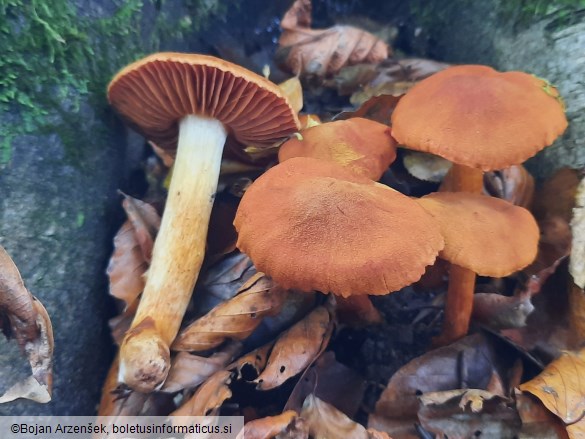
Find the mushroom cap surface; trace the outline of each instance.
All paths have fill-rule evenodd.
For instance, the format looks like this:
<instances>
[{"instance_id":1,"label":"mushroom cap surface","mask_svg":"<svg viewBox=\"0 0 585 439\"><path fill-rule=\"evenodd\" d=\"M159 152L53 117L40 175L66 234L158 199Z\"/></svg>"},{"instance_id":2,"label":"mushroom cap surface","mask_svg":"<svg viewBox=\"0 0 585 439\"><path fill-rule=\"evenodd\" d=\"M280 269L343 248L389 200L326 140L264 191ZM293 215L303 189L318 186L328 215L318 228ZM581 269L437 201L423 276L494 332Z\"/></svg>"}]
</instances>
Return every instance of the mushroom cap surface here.
<instances>
[{"instance_id":1,"label":"mushroom cap surface","mask_svg":"<svg viewBox=\"0 0 585 439\"><path fill-rule=\"evenodd\" d=\"M172 151L176 150L179 122L183 117L190 114L217 119L225 125L229 133L233 135L243 144L266 145L283 139L299 130L297 117L286 97L277 85L242 67L211 56L195 54L173 53L168 52L150 55L127 66L115 75L108 87L108 100L131 126L162 148Z\"/></svg>"},{"instance_id":2,"label":"mushroom cap surface","mask_svg":"<svg viewBox=\"0 0 585 439\"><path fill-rule=\"evenodd\" d=\"M425 79L413 87L399 102L392 115L392 135L400 144L409 148L439 155L458 164L481 169L485 171L499 169L523 162L554 141L568 127L562 101L556 89L544 80L523 72L499 72L487 66L473 65L462 65L448 68Z\"/></svg>"},{"instance_id":3,"label":"mushroom cap surface","mask_svg":"<svg viewBox=\"0 0 585 439\"><path fill-rule=\"evenodd\" d=\"M437 220L445 241L445 247L441 252L440 257L452 263L471 270L482 276L501 277L509 275L529 265L537 255L539 236L539 228L532 214L527 210L501 199L483 195L460 192L436 192L423 197L417 201Z\"/></svg>"},{"instance_id":4,"label":"mushroom cap surface","mask_svg":"<svg viewBox=\"0 0 585 439\"><path fill-rule=\"evenodd\" d=\"M416 202L396 191L345 169L336 164L316 159L301 157L288 160L272 168L260 177L249 187L241 201L234 223L239 234L237 246L250 257L259 271L263 271L283 287L307 291L318 290L348 297L359 294L386 294L400 289L418 280L444 246L437 222Z\"/></svg>"},{"instance_id":5,"label":"mushroom cap surface","mask_svg":"<svg viewBox=\"0 0 585 439\"><path fill-rule=\"evenodd\" d=\"M372 180L379 180L388 167L396 158L396 141L390 136L390 128L386 125L363 118L352 118L350 119L324 123L302 131L302 140L295 138L290 139L282 145L279 151L279 161L282 162L294 157L309 157L334 162Z\"/></svg>"}]
</instances>

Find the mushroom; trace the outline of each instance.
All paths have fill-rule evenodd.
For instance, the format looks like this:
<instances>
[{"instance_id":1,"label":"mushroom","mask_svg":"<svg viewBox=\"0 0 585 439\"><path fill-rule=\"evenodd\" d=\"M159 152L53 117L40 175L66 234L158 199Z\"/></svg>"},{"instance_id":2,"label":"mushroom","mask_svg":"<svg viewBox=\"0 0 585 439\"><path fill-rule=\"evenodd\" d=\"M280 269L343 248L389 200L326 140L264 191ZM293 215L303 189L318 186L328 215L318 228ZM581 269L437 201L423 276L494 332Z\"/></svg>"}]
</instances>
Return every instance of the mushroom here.
<instances>
[{"instance_id":1,"label":"mushroom","mask_svg":"<svg viewBox=\"0 0 585 439\"><path fill-rule=\"evenodd\" d=\"M234 223L239 234L237 246L251 258L258 270L270 275L281 287L306 291L317 290L343 296L366 294L381 295L398 290L418 280L428 265L432 264L444 244L437 223L417 202L394 190L343 168L337 164L311 158L300 157L290 159L272 168L260 177L248 188L241 201Z\"/></svg>"},{"instance_id":2,"label":"mushroom","mask_svg":"<svg viewBox=\"0 0 585 439\"><path fill-rule=\"evenodd\" d=\"M352 118L350 119L324 123L301 131L302 139L292 138L283 144L279 151L279 161L282 162L293 157L310 157L334 162L370 179L377 181L396 158L396 141L391 137L389 126L363 118Z\"/></svg>"},{"instance_id":3,"label":"mushroom","mask_svg":"<svg viewBox=\"0 0 585 439\"><path fill-rule=\"evenodd\" d=\"M416 201L437 220L446 244L438 257L451 262L450 272L467 271L483 276L504 277L529 265L536 258L539 238L539 228L532 214L524 208L504 200L488 196L461 192L439 192L428 195ZM446 310L456 309L460 312L445 315L444 332L451 333L453 328L457 328L468 324L467 317L472 310L473 296L471 301L460 301L457 289L474 290L474 283L464 284L450 282L448 288ZM439 344L444 341L439 337Z\"/></svg>"},{"instance_id":4,"label":"mushroom","mask_svg":"<svg viewBox=\"0 0 585 439\"><path fill-rule=\"evenodd\" d=\"M124 68L113 78L108 88L109 101L131 126L162 148L177 154L161 227L155 242L151 264L138 310L121 346L119 380L140 392L149 392L163 384L169 369L169 346L175 338L188 303L204 257L209 217L215 195L224 143L228 134L232 134L243 144L267 145L287 137L298 130L298 121L289 103L276 85L244 68L210 56L174 53L159 53L147 57Z\"/></svg>"},{"instance_id":5,"label":"mushroom","mask_svg":"<svg viewBox=\"0 0 585 439\"><path fill-rule=\"evenodd\" d=\"M401 99L392 115L392 134L399 144L411 149L428 152L450 160L454 163L450 173L453 191L480 193L483 186L483 171L495 170L521 163L552 143L567 127L563 103L556 89L544 80L522 72L498 72L488 66L472 65L462 65L448 68L425 79L416 85ZM444 329L442 339L446 344L464 336L468 330L475 275L470 269L451 270L449 282L459 286L449 287L449 293L458 295L447 300L446 322L458 320L459 326L450 325ZM450 308L454 304L458 304L456 308Z\"/></svg>"}]
</instances>

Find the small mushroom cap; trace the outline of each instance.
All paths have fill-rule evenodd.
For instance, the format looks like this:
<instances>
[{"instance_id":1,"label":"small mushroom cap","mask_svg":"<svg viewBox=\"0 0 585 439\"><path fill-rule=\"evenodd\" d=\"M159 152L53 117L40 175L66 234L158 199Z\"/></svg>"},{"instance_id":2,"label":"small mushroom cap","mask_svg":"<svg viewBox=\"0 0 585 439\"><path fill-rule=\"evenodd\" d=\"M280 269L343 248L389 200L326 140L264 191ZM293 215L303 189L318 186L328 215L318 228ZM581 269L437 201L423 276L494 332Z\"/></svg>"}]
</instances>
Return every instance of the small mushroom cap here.
<instances>
[{"instance_id":1,"label":"small mushroom cap","mask_svg":"<svg viewBox=\"0 0 585 439\"><path fill-rule=\"evenodd\" d=\"M311 157L336 163L372 180L379 180L388 167L396 159L396 142L391 136L389 127L377 122L362 118L352 118L352 119L330 122L315 126L302 131L302 140L293 137L282 145L279 152L279 161L282 162L294 157Z\"/></svg>"},{"instance_id":2,"label":"small mushroom cap","mask_svg":"<svg viewBox=\"0 0 585 439\"><path fill-rule=\"evenodd\" d=\"M422 197L418 201L439 223L445 242L445 247L439 256L452 263L471 270L482 276L501 277L506 276L529 265L536 258L539 238L539 228L531 213L527 210L500 199L483 195L459 192L438 192Z\"/></svg>"},{"instance_id":3,"label":"small mushroom cap","mask_svg":"<svg viewBox=\"0 0 585 439\"><path fill-rule=\"evenodd\" d=\"M425 271L425 267L433 263L444 244L436 221L416 202L396 191L345 169L336 164L312 158L292 158L270 169L251 185L242 199L234 223L239 234L237 246L251 258L258 270L263 271L283 287L307 291L317 290L332 293L346 297L359 294L387 294L417 281Z\"/></svg>"},{"instance_id":4,"label":"small mushroom cap","mask_svg":"<svg viewBox=\"0 0 585 439\"><path fill-rule=\"evenodd\" d=\"M185 116L190 114L217 119L242 143L259 145L270 144L287 137L299 129L298 120L294 111L279 87L266 79L242 67L214 57L196 54L170 53L156 53L125 67L113 78L108 87L108 97L110 102L132 126L160 147L172 151L176 149L179 122Z\"/></svg>"},{"instance_id":5,"label":"small mushroom cap","mask_svg":"<svg viewBox=\"0 0 585 439\"><path fill-rule=\"evenodd\" d=\"M544 80L522 72L498 72L487 66L470 65L452 67L435 74L417 84L401 99L392 115L392 135L401 144L409 148L439 155L458 164L481 169L485 171L500 169L523 162L554 141L568 127L563 105L557 90Z\"/></svg>"}]
</instances>

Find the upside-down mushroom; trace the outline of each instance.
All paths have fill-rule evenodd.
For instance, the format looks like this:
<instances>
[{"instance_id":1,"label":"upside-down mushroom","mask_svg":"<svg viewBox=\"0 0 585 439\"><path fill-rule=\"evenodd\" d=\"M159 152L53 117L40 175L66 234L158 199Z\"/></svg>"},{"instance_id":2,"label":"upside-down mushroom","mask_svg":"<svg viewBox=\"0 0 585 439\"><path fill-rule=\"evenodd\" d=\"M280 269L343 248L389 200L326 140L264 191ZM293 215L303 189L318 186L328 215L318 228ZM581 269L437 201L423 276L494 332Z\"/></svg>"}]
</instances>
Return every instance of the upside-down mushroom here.
<instances>
[{"instance_id":1,"label":"upside-down mushroom","mask_svg":"<svg viewBox=\"0 0 585 439\"><path fill-rule=\"evenodd\" d=\"M454 191L480 193L483 186L483 171L502 169L512 165L521 163L552 143L567 127L563 103L556 89L544 80L522 72L498 72L488 66L474 65L462 65L448 68L427 78L416 85L401 99L392 115L392 134L399 144L407 148L431 153L450 160L454 163L450 172ZM458 321L458 326L451 325L444 327L440 342L447 344L465 335L468 329L475 276L471 269L452 270L449 280L449 295L445 321Z\"/></svg>"},{"instance_id":2,"label":"upside-down mushroom","mask_svg":"<svg viewBox=\"0 0 585 439\"><path fill-rule=\"evenodd\" d=\"M302 139L292 138L281 146L278 156L280 162L295 157L310 157L336 163L372 180L377 181L396 158L396 142L391 136L389 127L377 122L362 118L352 118L350 119L324 123L301 131Z\"/></svg>"},{"instance_id":3,"label":"upside-down mushroom","mask_svg":"<svg viewBox=\"0 0 585 439\"><path fill-rule=\"evenodd\" d=\"M160 231L156 239L145 288L134 320L121 346L119 380L140 392L149 392L162 385L168 373L170 363L169 347L176 335L196 281L204 256L209 217L215 195L224 142L228 133L244 144L268 145L285 138L299 129L295 113L279 88L264 78L238 66L210 56L174 53L159 53L147 57L124 68L114 77L108 88L109 101L131 126L162 148L177 154Z\"/></svg>"},{"instance_id":4,"label":"upside-down mushroom","mask_svg":"<svg viewBox=\"0 0 585 439\"><path fill-rule=\"evenodd\" d=\"M284 288L305 291L317 290L343 296L370 294L381 295L396 291L418 280L427 266L433 263L444 244L437 223L417 202L390 188L358 175L333 163L311 158L300 157L290 159L272 168L255 181L247 190L239 206L234 223L239 234L237 246L250 257L258 269L270 276Z\"/></svg>"}]
</instances>

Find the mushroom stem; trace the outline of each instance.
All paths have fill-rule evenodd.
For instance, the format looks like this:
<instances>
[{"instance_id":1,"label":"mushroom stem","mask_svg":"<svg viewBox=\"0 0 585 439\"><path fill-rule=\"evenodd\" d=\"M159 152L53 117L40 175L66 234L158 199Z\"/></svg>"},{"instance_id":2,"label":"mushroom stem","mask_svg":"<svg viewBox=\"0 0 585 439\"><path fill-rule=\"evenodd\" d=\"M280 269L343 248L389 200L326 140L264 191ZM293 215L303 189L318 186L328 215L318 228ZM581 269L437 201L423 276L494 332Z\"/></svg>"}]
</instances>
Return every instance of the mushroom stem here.
<instances>
[{"instance_id":1,"label":"mushroom stem","mask_svg":"<svg viewBox=\"0 0 585 439\"><path fill-rule=\"evenodd\" d=\"M452 264L450 268L448 289L446 299L444 321L441 335L434 340L435 346L442 346L450 344L465 336L468 332L472 311L476 274L471 270ZM452 192L460 192L481 193L483 188L483 171L454 163L449 173L449 183L445 189Z\"/></svg>"},{"instance_id":2,"label":"mushroom stem","mask_svg":"<svg viewBox=\"0 0 585 439\"><path fill-rule=\"evenodd\" d=\"M204 258L209 219L217 187L223 148L227 134L223 124L216 120L188 114L180 123L177 153L162 222L154 246L151 265L147 275L146 285L133 321L120 348L120 361L119 380L134 389L143 392L151 392L163 383L167 376L170 364L169 347L177 333L189 301Z\"/></svg>"}]
</instances>

